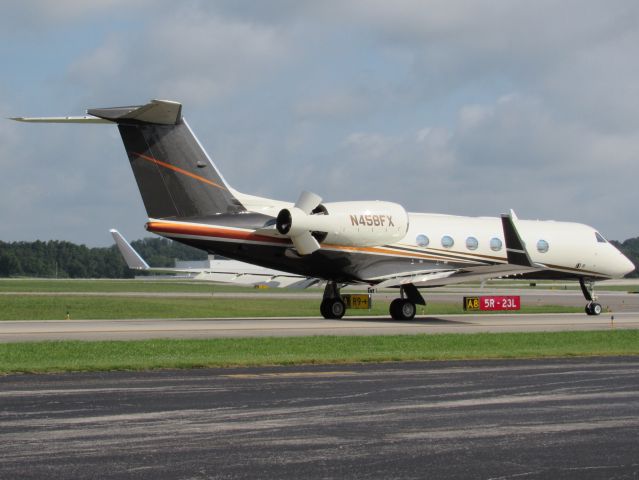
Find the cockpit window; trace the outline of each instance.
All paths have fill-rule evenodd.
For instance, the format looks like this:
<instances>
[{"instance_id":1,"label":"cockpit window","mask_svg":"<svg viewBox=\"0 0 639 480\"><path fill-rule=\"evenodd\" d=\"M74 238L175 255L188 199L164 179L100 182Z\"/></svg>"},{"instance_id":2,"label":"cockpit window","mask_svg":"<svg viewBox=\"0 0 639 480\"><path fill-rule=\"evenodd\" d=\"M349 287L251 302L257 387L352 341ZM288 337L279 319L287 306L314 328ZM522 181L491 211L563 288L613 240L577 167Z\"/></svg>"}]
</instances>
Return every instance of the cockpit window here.
<instances>
[{"instance_id":1,"label":"cockpit window","mask_svg":"<svg viewBox=\"0 0 639 480\"><path fill-rule=\"evenodd\" d=\"M595 237L596 235L597 242L602 243L607 243L607 242L603 236L598 232L595 232Z\"/></svg>"}]
</instances>

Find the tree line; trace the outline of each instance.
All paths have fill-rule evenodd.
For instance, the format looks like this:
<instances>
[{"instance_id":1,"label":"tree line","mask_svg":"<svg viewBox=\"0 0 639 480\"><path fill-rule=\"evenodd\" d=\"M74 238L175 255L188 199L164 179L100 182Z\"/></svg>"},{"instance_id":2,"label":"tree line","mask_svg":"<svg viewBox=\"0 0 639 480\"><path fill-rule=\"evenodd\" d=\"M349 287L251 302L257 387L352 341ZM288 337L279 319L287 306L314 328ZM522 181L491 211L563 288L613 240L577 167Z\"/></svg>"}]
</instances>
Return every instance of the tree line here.
<instances>
[{"instance_id":1,"label":"tree line","mask_svg":"<svg viewBox=\"0 0 639 480\"><path fill-rule=\"evenodd\" d=\"M614 240L610 242L623 253L632 261L636 268L639 268L639 236L634 238L628 239L623 242L614 241ZM636 270L626 276L629 278L635 278L639 277L639 272Z\"/></svg>"},{"instance_id":2,"label":"tree line","mask_svg":"<svg viewBox=\"0 0 639 480\"><path fill-rule=\"evenodd\" d=\"M17 242L0 242L0 277L14 277L18 276L58 278L131 278L135 275L126 265L116 246L91 248L65 241L49 240L51 241ZM175 259L184 260L205 260L207 256L206 252L163 238L146 238L134 241L132 245L149 264L155 267L173 267ZM639 236L622 242L610 241L618 248L636 265L639 265ZM635 271L628 276L639 277L639 272Z\"/></svg>"},{"instance_id":3,"label":"tree line","mask_svg":"<svg viewBox=\"0 0 639 480\"><path fill-rule=\"evenodd\" d=\"M65 241L49 240L51 241L17 242L0 242L0 277L16 277L20 276L54 278L131 278L135 275L126 265L116 246L91 248ZM163 238L145 238L130 243L149 264L158 267L174 267L174 259L187 260L205 260L207 256L206 252Z\"/></svg>"}]
</instances>

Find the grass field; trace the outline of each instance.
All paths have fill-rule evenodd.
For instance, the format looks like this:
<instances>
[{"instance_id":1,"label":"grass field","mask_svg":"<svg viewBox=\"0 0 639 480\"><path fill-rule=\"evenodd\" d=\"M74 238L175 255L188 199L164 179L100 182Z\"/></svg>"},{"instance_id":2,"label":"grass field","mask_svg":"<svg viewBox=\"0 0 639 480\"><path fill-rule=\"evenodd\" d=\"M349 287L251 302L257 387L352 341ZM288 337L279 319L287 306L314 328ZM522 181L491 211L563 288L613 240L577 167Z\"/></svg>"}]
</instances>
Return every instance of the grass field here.
<instances>
[{"instance_id":1,"label":"grass field","mask_svg":"<svg viewBox=\"0 0 639 480\"><path fill-rule=\"evenodd\" d=\"M84 342L74 341L0 344L0 373L33 373L71 371L132 370L265 365L357 363L362 362L411 361L465 359L532 358L571 356L614 355L639 355L639 330L611 330L591 332L468 334L407 335L358 337L346 336L327 336L280 338L266 338Z\"/></svg>"},{"instance_id":2,"label":"grass field","mask_svg":"<svg viewBox=\"0 0 639 480\"><path fill-rule=\"evenodd\" d=\"M639 330L612 330L592 332L412 335L361 337L319 336L313 337L85 342L72 341L0 344L0 373L208 367L318 363L336 363L454 359L534 357L585 355L639 355ZM319 298L277 298L267 294L283 290L262 290L189 281L30 280L10 279L0 281L0 292L13 292L0 296L0 320L64 320L68 314L71 319L112 319L313 316L318 316ZM455 304L430 303L426 308L419 306L417 314L439 315L463 313L461 302ZM520 313L581 312L582 307L524 306ZM348 310L347 315L388 315L388 302L376 297L373 310ZM231 298L215 296L219 292L260 292L259 298ZM193 297L170 296L176 294L192 293L212 295ZM71 292L82 293L87 295L64 295ZM143 296L148 293L161 294L157 296Z\"/></svg>"},{"instance_id":3,"label":"grass field","mask_svg":"<svg viewBox=\"0 0 639 480\"><path fill-rule=\"evenodd\" d=\"M105 296L71 296L9 295L0 297L0 320L62 320L68 318L77 320L108 319L179 318L246 317L301 316L319 316L319 299L306 299L254 298L180 298ZM463 313L461 301L457 304L441 303L431 303L425 307L418 306L417 315L425 314L434 315ZM540 313L559 312L564 313L581 312L584 308L552 306L528 306L521 309L520 313ZM372 310L347 310L347 316L358 315L374 316L379 315L388 316L388 302L374 301Z\"/></svg>"}]
</instances>

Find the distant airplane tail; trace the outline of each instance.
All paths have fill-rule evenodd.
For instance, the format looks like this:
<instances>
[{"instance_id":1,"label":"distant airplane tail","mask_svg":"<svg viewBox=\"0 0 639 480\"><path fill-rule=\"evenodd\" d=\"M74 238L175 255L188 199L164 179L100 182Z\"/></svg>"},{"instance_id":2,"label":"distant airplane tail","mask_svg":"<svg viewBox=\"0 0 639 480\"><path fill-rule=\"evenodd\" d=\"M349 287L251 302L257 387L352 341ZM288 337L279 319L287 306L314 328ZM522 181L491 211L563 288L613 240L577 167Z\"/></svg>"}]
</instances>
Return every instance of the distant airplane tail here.
<instances>
[{"instance_id":1,"label":"distant airplane tail","mask_svg":"<svg viewBox=\"0 0 639 480\"><path fill-rule=\"evenodd\" d=\"M84 117L60 117L16 118L15 120L30 122L71 123L117 123L135 177L149 218L167 218L178 219L199 218L219 214L231 214L245 211L244 207L238 200L181 115L181 103L162 100L153 100L147 104L140 106L89 109Z\"/></svg>"},{"instance_id":2,"label":"distant airplane tail","mask_svg":"<svg viewBox=\"0 0 639 480\"><path fill-rule=\"evenodd\" d=\"M139 255L122 235L116 229L111 229L110 232L116 244L128 267L133 270L149 270L150 268L146 261Z\"/></svg>"}]
</instances>

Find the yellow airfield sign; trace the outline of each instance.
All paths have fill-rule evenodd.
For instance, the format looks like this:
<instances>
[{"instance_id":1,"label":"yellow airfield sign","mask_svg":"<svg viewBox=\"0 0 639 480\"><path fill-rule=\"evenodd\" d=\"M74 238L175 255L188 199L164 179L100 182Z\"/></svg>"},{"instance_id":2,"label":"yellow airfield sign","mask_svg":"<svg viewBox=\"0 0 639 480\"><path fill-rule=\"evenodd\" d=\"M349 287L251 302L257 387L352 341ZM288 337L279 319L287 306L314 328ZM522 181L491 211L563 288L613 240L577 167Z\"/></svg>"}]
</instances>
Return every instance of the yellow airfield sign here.
<instances>
[{"instance_id":1,"label":"yellow airfield sign","mask_svg":"<svg viewBox=\"0 0 639 480\"><path fill-rule=\"evenodd\" d=\"M372 305L372 299L370 294L345 294L341 296L341 297L347 309L371 309Z\"/></svg>"}]
</instances>

